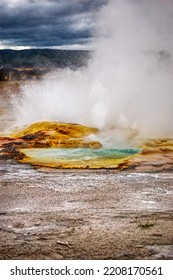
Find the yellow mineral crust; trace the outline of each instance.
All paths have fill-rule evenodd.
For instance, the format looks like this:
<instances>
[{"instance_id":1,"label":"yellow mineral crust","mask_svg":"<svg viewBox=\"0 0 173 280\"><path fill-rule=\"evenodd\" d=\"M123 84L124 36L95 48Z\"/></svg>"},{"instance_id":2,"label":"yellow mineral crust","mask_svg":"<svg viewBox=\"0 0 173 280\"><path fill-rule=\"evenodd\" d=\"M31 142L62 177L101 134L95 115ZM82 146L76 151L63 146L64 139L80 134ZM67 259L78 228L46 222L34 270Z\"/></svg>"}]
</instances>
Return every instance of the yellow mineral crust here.
<instances>
[{"instance_id":1,"label":"yellow mineral crust","mask_svg":"<svg viewBox=\"0 0 173 280\"><path fill-rule=\"evenodd\" d=\"M42 166L58 168L111 168L119 170L132 170L141 172L169 170L173 170L173 139L166 138L160 139L150 139L143 141L141 145L135 148L140 148L139 152L126 157L119 158L114 157L110 154L106 154L106 157L89 157L86 149L86 157L82 158L75 155L74 159L67 156L55 157L54 156L44 157L44 151L41 149L49 148L54 153L55 149L77 148L81 149L85 148L92 149L98 149L102 148L102 144L98 141L92 141L88 140L87 136L99 133L98 129L77 124L62 123L56 122L37 122L23 129L6 136L0 137L0 155L3 159L8 158L14 158L21 162L31 163L35 166L43 167ZM32 151L39 149L41 154L38 156L34 157Z\"/></svg>"},{"instance_id":2,"label":"yellow mineral crust","mask_svg":"<svg viewBox=\"0 0 173 280\"><path fill-rule=\"evenodd\" d=\"M137 154L132 157L131 157L119 165L119 169L123 170L128 169L132 169L139 172L160 171L169 170L167 171L173 170L173 139L169 138L164 138L162 139L150 139L144 142L140 147L143 150L138 154Z\"/></svg>"},{"instance_id":3,"label":"yellow mineral crust","mask_svg":"<svg viewBox=\"0 0 173 280\"><path fill-rule=\"evenodd\" d=\"M55 122L37 122L23 129L8 135L8 139L9 139L19 148L99 148L102 146L100 142L96 141L89 141L84 138L89 135L98 133L98 129L78 124L61 123Z\"/></svg>"},{"instance_id":4,"label":"yellow mineral crust","mask_svg":"<svg viewBox=\"0 0 173 280\"><path fill-rule=\"evenodd\" d=\"M90 135L90 134L94 134L98 133L98 129L96 128L84 126L85 125L66 123L52 122L48 122L46 121L44 122L40 122L34 123L29 126L28 127L11 134L10 137L15 138L19 138L23 137L27 135L31 135L37 133L41 131L42 132L49 137L53 139L56 138L64 139L71 138L79 138Z\"/></svg>"}]
</instances>

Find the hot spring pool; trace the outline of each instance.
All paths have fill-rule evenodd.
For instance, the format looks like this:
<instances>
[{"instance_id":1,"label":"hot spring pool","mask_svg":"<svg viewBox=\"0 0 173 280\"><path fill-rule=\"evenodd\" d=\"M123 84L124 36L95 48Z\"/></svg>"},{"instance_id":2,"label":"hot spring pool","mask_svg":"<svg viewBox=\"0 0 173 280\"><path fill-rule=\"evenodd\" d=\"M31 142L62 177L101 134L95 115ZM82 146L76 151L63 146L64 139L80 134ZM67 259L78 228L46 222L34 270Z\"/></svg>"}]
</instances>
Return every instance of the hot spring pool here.
<instances>
[{"instance_id":1,"label":"hot spring pool","mask_svg":"<svg viewBox=\"0 0 173 280\"><path fill-rule=\"evenodd\" d=\"M58 167L71 168L79 168L77 167L85 168L111 168L116 167L117 164L122 162L123 160L140 152L142 150L137 148L119 149L94 149L80 148L72 149L44 148L36 149L22 149L22 152L28 157L23 161L33 163L38 165Z\"/></svg>"}]
</instances>

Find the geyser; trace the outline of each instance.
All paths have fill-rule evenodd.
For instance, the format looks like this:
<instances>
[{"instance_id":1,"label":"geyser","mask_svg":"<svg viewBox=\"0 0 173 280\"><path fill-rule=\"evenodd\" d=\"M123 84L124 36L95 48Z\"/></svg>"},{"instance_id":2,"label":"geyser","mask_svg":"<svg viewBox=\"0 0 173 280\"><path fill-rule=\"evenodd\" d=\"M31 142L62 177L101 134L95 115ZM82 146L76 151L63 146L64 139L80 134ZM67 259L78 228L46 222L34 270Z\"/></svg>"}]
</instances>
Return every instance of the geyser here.
<instances>
[{"instance_id":1,"label":"geyser","mask_svg":"<svg viewBox=\"0 0 173 280\"><path fill-rule=\"evenodd\" d=\"M101 8L97 17L96 30L94 30L95 46L92 57L87 67L74 71L68 69L55 72L48 75L41 81L29 83L22 87L20 97L14 101L14 111L16 114L17 125L23 125L45 120L75 123L98 127L102 132L103 137L111 131L108 141L117 143L115 139L119 139L118 134L124 131L138 130L140 137L173 137L173 124L172 126L173 112L172 108L173 102L173 17L173 0L167 0L163 1L139 0L115 0L109 2ZM129 137L129 133L123 133L123 139Z\"/></svg>"}]
</instances>

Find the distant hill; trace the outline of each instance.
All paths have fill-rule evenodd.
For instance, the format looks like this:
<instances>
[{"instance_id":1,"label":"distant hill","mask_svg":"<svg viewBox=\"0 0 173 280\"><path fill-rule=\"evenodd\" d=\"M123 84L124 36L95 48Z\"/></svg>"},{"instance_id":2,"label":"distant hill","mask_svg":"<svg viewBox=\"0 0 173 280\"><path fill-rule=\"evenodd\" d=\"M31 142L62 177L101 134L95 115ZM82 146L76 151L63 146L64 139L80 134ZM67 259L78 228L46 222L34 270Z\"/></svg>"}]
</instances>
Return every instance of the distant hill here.
<instances>
[{"instance_id":1,"label":"distant hill","mask_svg":"<svg viewBox=\"0 0 173 280\"><path fill-rule=\"evenodd\" d=\"M32 49L28 50L22 50L18 51L14 50L0 50L0 69L3 68L7 69L16 68L65 68L63 67L77 68L82 66L86 64L90 56L90 52L89 51L79 50L63 50L43 49Z\"/></svg>"}]
</instances>

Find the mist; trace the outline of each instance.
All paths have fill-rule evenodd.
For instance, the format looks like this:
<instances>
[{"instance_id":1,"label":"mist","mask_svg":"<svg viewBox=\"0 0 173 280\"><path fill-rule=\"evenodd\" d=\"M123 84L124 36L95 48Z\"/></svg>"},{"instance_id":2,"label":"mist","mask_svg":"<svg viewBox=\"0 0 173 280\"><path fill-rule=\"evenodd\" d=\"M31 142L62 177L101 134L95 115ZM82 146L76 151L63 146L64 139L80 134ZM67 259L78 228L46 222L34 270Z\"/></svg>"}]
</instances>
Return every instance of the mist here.
<instances>
[{"instance_id":1,"label":"mist","mask_svg":"<svg viewBox=\"0 0 173 280\"><path fill-rule=\"evenodd\" d=\"M131 136L136 136L144 138L173 137L173 131L173 32L173 0L159 0L155 1L147 0L112 0L102 7L97 16L94 33L94 50L87 67L75 71L68 69L58 71L48 74L42 81L28 82L22 87L20 96L13 101L13 107L16 118L16 125L20 126L43 120L76 123L93 126L99 128L104 139L106 138L105 142L119 142L123 141L128 142Z\"/></svg>"}]
</instances>

